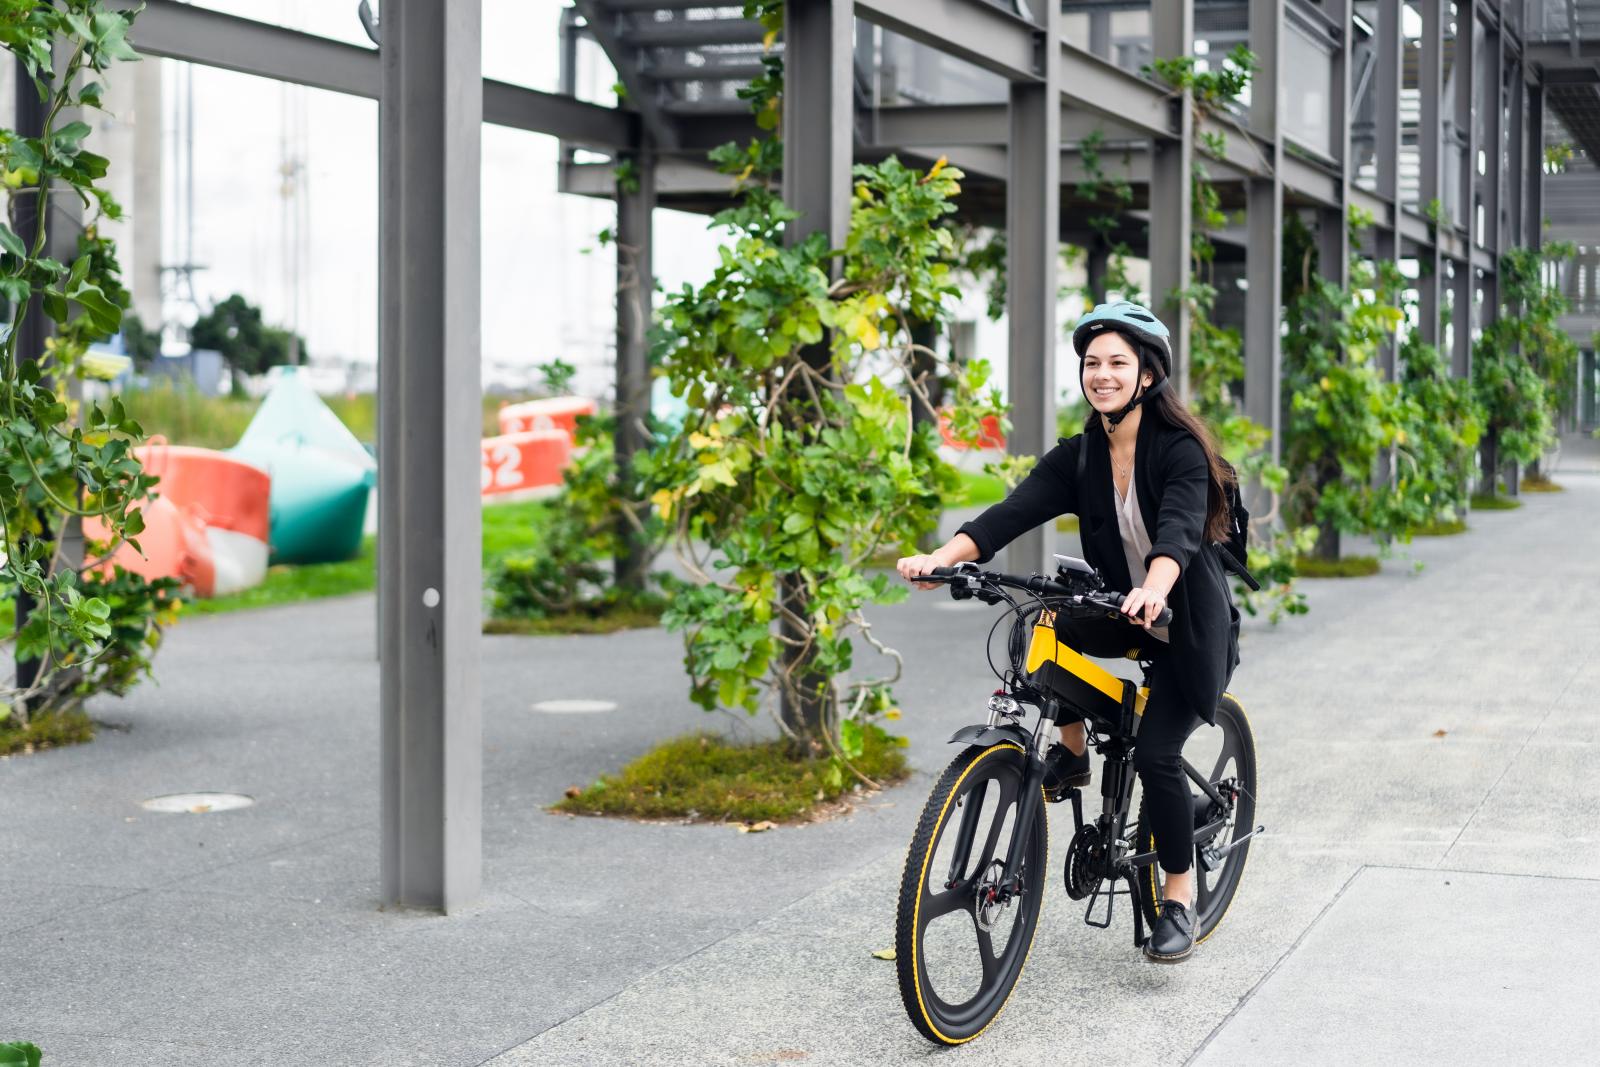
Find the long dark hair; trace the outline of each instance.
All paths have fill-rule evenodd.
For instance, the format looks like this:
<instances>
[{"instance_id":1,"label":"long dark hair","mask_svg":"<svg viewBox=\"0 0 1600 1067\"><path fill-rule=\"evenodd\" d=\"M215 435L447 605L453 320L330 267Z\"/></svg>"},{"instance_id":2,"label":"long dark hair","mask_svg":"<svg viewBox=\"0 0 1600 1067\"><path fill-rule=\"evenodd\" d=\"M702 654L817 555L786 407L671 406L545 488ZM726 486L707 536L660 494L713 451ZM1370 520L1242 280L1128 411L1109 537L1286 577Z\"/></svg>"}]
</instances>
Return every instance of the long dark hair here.
<instances>
[{"instance_id":1,"label":"long dark hair","mask_svg":"<svg viewBox=\"0 0 1600 1067\"><path fill-rule=\"evenodd\" d=\"M1187 408L1171 384L1155 397L1142 405L1174 427L1188 432L1200 445L1206 457L1209 476L1207 499L1207 514L1204 531L1205 539L1211 542L1225 542L1231 531L1228 489L1237 483L1236 476L1230 465L1224 462L1210 427ZM1113 331L1126 340L1140 360L1140 375L1147 371L1153 376L1152 388L1166 377L1160 354L1146 342L1127 332L1112 327ZM1103 427L1100 414L1091 409L1085 425L1086 432L1091 426ZM1082 375L1080 361L1080 389Z\"/></svg>"}]
</instances>

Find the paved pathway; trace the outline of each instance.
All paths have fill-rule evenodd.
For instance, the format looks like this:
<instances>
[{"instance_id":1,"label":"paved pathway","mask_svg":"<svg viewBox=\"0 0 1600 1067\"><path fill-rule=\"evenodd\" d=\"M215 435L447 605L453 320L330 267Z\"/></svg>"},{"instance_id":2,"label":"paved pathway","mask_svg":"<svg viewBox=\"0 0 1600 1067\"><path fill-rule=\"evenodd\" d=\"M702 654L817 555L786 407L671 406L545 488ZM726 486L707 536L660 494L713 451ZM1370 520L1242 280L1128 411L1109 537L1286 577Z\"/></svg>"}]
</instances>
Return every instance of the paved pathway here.
<instances>
[{"instance_id":1,"label":"paved pathway","mask_svg":"<svg viewBox=\"0 0 1600 1067\"><path fill-rule=\"evenodd\" d=\"M284 1060L346 1065L913 1063L935 1054L904 1021L890 965L868 955L892 941L893 894L910 827L955 727L971 719L989 690L979 649L988 614L927 594L882 614L881 626L913 672L901 691L917 776L841 821L762 834L549 816L541 805L668 735L721 722L686 703L672 635L485 640L485 900L460 917L384 913L376 909L376 687L370 597L193 621L178 627L159 656L160 682L92 709L115 727L90 746L0 762L0 1034L37 1041L51 1064L230 1065ZM1600 587L1600 462L1586 441L1562 457L1563 494L1529 495L1520 512L1474 514L1469 536L1423 541L1371 579L1309 584L1313 613L1278 628L1251 623L1236 684L1258 733L1264 823L1239 900L1222 930L1183 968L1152 968L1131 949L1125 912L1112 931L1090 931L1061 893L1051 897L1028 970L1008 1012L982 1040L940 1056L956 1063L1147 1063L1581 1062L1600 1038L1590 1005L1600 989L1564 931L1600 906L1600 662L1588 598ZM256 797L254 808L208 816L153 816L136 806L143 797L189 789L234 789ZM532 701L567 696L617 700L615 713L556 716L531 711ZM1056 811L1053 863L1059 863L1066 823Z\"/></svg>"}]
</instances>

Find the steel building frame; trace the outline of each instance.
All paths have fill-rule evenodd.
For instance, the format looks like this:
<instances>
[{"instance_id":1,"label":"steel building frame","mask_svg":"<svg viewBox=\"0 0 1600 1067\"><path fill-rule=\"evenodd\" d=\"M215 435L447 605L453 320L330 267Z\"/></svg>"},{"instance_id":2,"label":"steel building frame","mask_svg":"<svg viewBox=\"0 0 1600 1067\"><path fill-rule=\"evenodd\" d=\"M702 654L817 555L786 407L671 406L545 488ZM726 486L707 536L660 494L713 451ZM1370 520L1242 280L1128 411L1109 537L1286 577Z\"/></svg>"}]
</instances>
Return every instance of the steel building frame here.
<instances>
[{"instance_id":1,"label":"steel building frame","mask_svg":"<svg viewBox=\"0 0 1600 1067\"><path fill-rule=\"evenodd\" d=\"M1353 0L1237 0L1248 12L1248 41L1261 65L1246 120L1194 119L1188 101L1111 60L1113 11L1148 7L1155 55L1190 55L1199 0L1008 2L1004 0L789 0L784 17L786 194L804 229L844 233L852 160L899 152L914 159L945 155L972 174L973 217L1008 229L1010 378L1015 406L1014 450L1037 454L1054 438L1057 243L1084 233L1062 209L1064 191L1084 174L1077 144L1095 128L1126 147L1148 216L1152 291L1167 294L1188 282L1191 164L1205 135L1225 134L1226 151L1205 165L1248 215L1240 243L1249 293L1244 320L1246 413L1276 431L1281 427L1281 246L1285 211L1318 215L1322 262L1343 269L1350 208L1373 215L1367 246L1375 255L1419 260L1424 335L1451 348L1454 372L1466 374L1475 319L1493 315L1497 254L1541 239L1544 108L1547 87L1600 84L1595 33L1570 12L1571 45L1532 40L1530 13L1547 1L1412 0L1424 27L1419 53L1421 191L1414 205L1401 198L1401 0L1379 0L1376 25L1374 187L1354 182L1351 145ZM381 208L381 542L380 585L384 900L449 910L475 898L480 884L479 549L477 541L479 124L489 121L562 139L562 189L616 198L627 263L619 256L618 405L625 422L646 405L643 294L652 275L650 213L655 202L710 209L726 198L726 183L702 164L705 149L755 129L726 95L690 98L661 88L698 79L728 83L758 72L748 56L691 48L759 43L760 27L686 0L578 0L567 29L599 41L630 91L627 107L604 107L480 77L480 0L400 0L382 5L381 52L166 0L148 0L132 39L142 52L380 100ZM1005 103L874 108L857 93L853 36L857 18L1002 78ZM1285 34L1305 31L1328 43L1332 152L1308 149L1285 130ZM1008 567L1036 569L1043 564L1043 534L1013 545ZM1064 39L1066 12L1089 15L1088 48ZM1456 21L1455 93L1443 98L1451 7ZM1460 205L1460 220L1432 221L1418 208L1432 200ZM1485 115L1490 165L1479 175L1477 114ZM575 163L572 147L608 153L612 163ZM619 188L615 164L626 159L641 182ZM1452 338L1440 338L1440 312L1453 301ZM1179 308L1157 309L1183 339ZM1446 189L1450 153L1465 160Z\"/></svg>"}]
</instances>

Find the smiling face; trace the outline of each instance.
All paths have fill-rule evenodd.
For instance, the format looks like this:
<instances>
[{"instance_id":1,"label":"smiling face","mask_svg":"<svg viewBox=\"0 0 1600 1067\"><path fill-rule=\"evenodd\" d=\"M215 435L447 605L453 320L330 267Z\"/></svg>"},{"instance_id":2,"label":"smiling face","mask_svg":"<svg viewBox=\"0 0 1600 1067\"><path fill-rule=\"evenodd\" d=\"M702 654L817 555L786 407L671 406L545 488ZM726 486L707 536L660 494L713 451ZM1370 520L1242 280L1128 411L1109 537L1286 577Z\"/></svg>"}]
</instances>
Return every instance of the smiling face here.
<instances>
[{"instance_id":1,"label":"smiling face","mask_svg":"<svg viewBox=\"0 0 1600 1067\"><path fill-rule=\"evenodd\" d=\"M1146 388L1152 384L1153 377L1148 371L1141 375L1139 358L1129 341L1119 333L1107 331L1096 335L1088 344L1082 362L1082 388L1092 407L1102 414L1112 414L1126 406L1135 396L1135 386L1141 381Z\"/></svg>"}]
</instances>

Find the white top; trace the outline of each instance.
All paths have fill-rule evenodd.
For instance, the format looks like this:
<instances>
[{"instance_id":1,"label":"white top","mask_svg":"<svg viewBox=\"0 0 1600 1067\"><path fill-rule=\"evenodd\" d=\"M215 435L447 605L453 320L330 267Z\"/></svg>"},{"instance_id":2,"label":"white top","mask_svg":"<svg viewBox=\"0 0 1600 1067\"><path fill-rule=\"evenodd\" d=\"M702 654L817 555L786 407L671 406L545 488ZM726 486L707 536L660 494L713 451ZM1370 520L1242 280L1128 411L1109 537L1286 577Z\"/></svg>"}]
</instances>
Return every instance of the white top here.
<instances>
[{"instance_id":1,"label":"white top","mask_svg":"<svg viewBox=\"0 0 1600 1067\"><path fill-rule=\"evenodd\" d=\"M1152 549L1152 542L1141 513L1133 478L1130 473L1129 485L1130 489L1125 499L1117 490L1113 478L1113 491L1120 536L1129 574L1133 587L1140 587L1148 576L1144 561ZM1155 626L1148 631L1156 638L1164 642L1170 642L1169 626Z\"/></svg>"}]
</instances>

